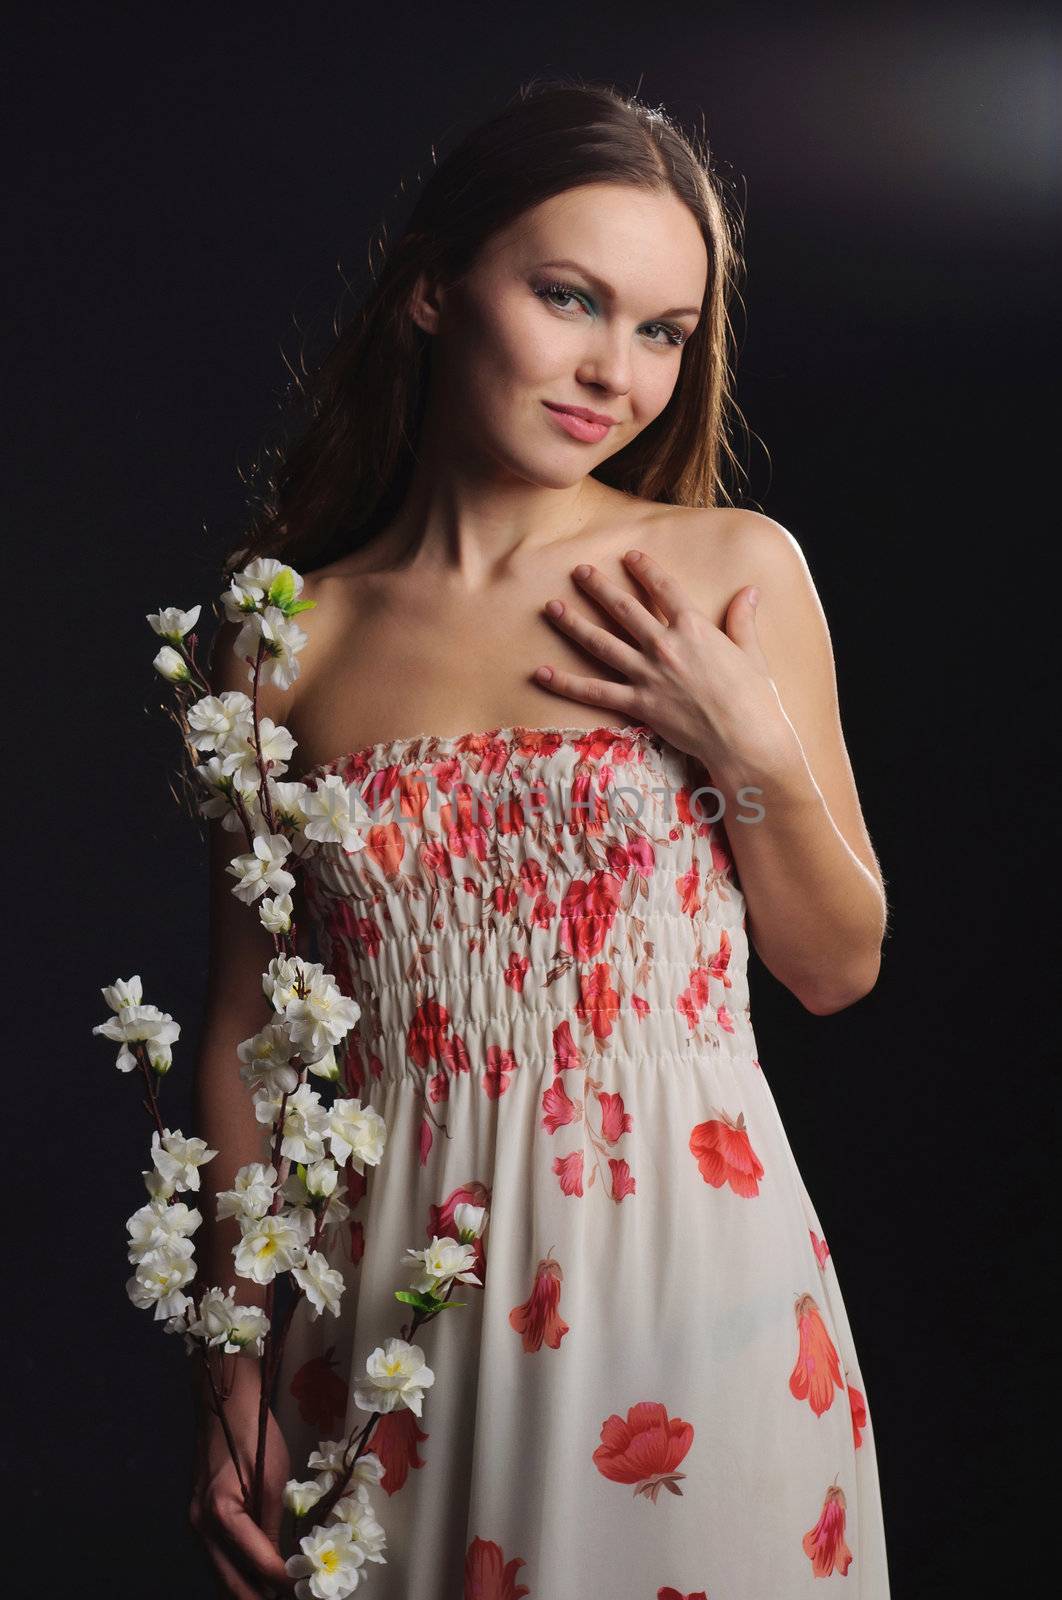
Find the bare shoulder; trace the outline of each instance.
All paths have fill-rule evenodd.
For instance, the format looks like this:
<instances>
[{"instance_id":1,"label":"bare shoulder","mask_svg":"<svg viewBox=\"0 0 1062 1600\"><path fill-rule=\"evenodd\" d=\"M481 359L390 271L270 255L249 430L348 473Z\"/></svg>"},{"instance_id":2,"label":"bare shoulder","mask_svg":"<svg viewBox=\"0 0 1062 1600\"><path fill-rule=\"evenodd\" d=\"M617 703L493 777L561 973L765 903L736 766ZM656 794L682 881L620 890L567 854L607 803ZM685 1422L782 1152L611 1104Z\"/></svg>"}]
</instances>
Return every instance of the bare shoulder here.
<instances>
[{"instance_id":1,"label":"bare shoulder","mask_svg":"<svg viewBox=\"0 0 1062 1600\"><path fill-rule=\"evenodd\" d=\"M810 585L810 574L800 545L785 526L763 513L738 507L691 507L666 506L646 525L644 547L683 585L693 602L719 622L737 591L753 583L774 593L797 584L806 590Z\"/></svg>"}]
</instances>

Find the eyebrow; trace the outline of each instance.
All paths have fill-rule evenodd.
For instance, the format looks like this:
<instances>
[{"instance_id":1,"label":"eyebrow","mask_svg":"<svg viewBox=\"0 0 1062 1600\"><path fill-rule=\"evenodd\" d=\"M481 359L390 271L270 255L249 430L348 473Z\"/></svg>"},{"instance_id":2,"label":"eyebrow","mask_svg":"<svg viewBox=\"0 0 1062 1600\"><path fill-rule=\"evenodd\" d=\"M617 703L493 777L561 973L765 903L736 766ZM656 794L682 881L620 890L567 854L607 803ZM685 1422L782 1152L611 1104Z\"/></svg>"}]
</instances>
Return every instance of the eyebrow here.
<instances>
[{"instance_id":1,"label":"eyebrow","mask_svg":"<svg viewBox=\"0 0 1062 1600\"><path fill-rule=\"evenodd\" d=\"M538 263L540 267L572 269L580 273L596 287L603 297L610 301L616 299L616 292L614 288L576 261L567 259L560 259ZM658 318L689 316L701 316L701 306L675 308L658 313Z\"/></svg>"}]
</instances>

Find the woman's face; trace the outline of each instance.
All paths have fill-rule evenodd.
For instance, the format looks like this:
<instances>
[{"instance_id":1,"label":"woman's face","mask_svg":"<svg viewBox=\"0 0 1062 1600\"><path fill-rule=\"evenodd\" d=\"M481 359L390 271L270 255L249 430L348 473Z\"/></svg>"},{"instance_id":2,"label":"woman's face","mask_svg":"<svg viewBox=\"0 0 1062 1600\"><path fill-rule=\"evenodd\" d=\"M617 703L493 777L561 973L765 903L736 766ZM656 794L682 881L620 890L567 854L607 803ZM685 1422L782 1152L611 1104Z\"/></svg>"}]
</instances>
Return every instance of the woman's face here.
<instances>
[{"instance_id":1,"label":"woman's face","mask_svg":"<svg viewBox=\"0 0 1062 1600\"><path fill-rule=\"evenodd\" d=\"M552 488L570 486L624 447L665 409L678 380L683 344L697 324L707 280L707 252L697 221L680 199L626 185L595 182L550 198L492 237L465 278L413 303L417 323L434 335L428 427L438 440L523 480ZM613 419L607 427L564 422L559 407L585 408Z\"/></svg>"}]
</instances>

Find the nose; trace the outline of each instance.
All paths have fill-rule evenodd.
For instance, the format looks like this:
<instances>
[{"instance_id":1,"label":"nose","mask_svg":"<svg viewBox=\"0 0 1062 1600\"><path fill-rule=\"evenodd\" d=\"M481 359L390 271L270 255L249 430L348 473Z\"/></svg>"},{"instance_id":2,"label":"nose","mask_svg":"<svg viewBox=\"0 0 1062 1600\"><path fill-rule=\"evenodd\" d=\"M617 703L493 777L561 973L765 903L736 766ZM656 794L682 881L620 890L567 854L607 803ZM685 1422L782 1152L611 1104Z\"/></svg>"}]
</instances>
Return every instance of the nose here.
<instances>
[{"instance_id":1,"label":"nose","mask_svg":"<svg viewBox=\"0 0 1062 1600\"><path fill-rule=\"evenodd\" d=\"M631 385L630 343L618 328L611 330L599 325L587 343L577 370L578 382L603 390L609 394L622 396L629 392Z\"/></svg>"}]
</instances>

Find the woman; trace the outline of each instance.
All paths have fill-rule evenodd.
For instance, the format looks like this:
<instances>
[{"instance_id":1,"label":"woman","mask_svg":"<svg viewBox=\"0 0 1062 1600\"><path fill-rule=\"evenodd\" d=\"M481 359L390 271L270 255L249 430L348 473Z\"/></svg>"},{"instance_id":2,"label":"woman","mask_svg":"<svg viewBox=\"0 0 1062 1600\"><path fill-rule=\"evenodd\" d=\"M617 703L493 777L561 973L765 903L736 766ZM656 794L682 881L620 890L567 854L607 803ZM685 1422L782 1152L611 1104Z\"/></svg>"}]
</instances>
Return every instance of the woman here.
<instances>
[{"instance_id":1,"label":"woman","mask_svg":"<svg viewBox=\"0 0 1062 1600\"><path fill-rule=\"evenodd\" d=\"M434 1382L420 1416L401 1408L381 1419L371 1444L386 1468L374 1509L387 1534L387 1562L362 1569L376 1596L761 1600L817 1593L818 1578L844 1575L849 1598L885 1600L888 1577L871 1417L834 1265L758 1060L746 988L747 945L818 1016L851 1005L877 981L886 899L844 748L828 629L800 547L775 521L729 504L721 479L730 413L727 306L739 259L710 163L665 117L604 87L559 84L526 90L435 170L372 291L316 378L310 426L285 459L240 558L276 554L306 575L308 639L292 691L263 690L263 711L293 730L306 783L335 771L364 796L364 851L325 851L307 868L302 925L315 930L320 958L363 1009L345 1065L346 1091L372 1103L389 1128L385 1159L347 1192L352 1211L330 1250L349 1287L340 1319L295 1320L277 1398L266 1534L241 1513L217 1425L204 1418L205 1462L195 1514L231 1594L284 1576L274 1539L289 1461L298 1475L321 1436L342 1438L359 1417L351 1393L370 1351L398 1332L404 1251L450 1235L458 1203L484 1207L488 1221L461 1305L423 1331ZM210 1169L215 1188L261 1149L230 1073L234 1044L261 1025L259 979L273 948L230 895L229 840L215 840L211 1017L200 1066L201 1131L221 1153ZM247 687L225 625L214 689Z\"/></svg>"}]
</instances>

